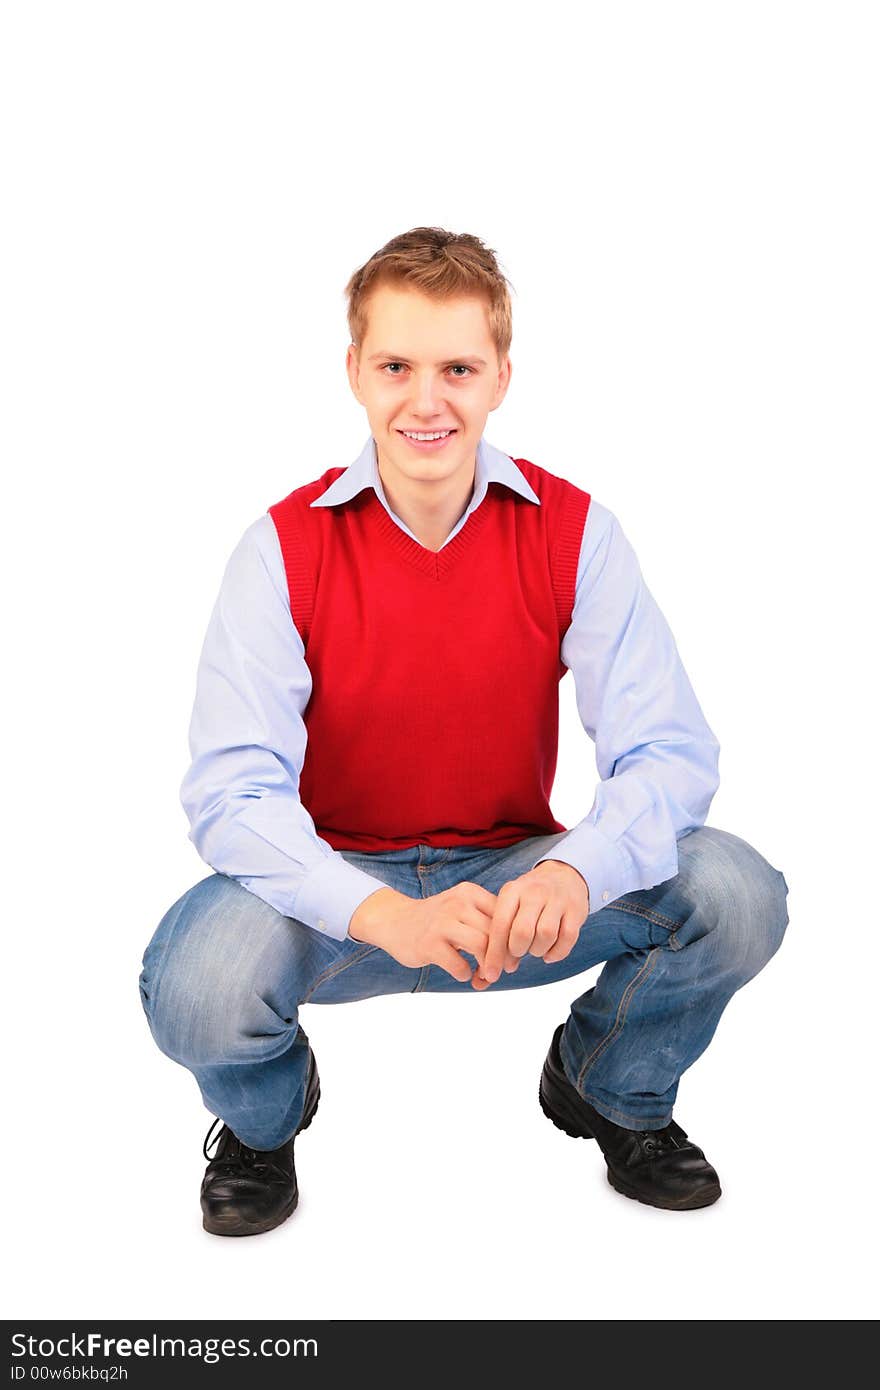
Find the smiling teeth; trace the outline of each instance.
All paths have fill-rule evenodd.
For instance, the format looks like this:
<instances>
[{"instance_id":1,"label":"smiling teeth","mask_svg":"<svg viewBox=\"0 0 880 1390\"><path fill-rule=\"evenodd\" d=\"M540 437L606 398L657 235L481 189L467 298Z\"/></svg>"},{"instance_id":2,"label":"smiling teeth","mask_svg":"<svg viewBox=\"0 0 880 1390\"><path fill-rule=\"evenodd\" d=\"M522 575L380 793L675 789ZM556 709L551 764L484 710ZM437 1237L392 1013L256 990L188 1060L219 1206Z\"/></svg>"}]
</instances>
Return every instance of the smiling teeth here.
<instances>
[{"instance_id":1,"label":"smiling teeth","mask_svg":"<svg viewBox=\"0 0 880 1390\"><path fill-rule=\"evenodd\" d=\"M428 441L446 437L453 432L450 430L428 433L417 433L406 431L401 431L408 438L424 441Z\"/></svg>"}]
</instances>

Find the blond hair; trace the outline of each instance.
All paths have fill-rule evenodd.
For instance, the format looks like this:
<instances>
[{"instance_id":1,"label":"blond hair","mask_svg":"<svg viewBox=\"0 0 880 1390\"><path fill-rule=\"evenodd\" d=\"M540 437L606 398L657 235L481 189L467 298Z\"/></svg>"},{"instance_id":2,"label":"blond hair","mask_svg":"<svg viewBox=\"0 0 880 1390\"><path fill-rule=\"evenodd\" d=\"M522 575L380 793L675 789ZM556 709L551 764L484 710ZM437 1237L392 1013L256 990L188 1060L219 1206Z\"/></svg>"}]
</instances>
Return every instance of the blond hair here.
<instances>
[{"instance_id":1,"label":"blond hair","mask_svg":"<svg viewBox=\"0 0 880 1390\"><path fill-rule=\"evenodd\" d=\"M476 237L467 233L455 234L438 227L416 227L391 239L350 277L344 292L348 300L348 324L352 342L359 350L367 331L367 302L372 291L380 285L402 285L439 299L468 295L482 296L487 306L490 332L497 350L499 362L503 361L509 351L512 338L512 312L507 280L500 270L495 253Z\"/></svg>"}]
</instances>

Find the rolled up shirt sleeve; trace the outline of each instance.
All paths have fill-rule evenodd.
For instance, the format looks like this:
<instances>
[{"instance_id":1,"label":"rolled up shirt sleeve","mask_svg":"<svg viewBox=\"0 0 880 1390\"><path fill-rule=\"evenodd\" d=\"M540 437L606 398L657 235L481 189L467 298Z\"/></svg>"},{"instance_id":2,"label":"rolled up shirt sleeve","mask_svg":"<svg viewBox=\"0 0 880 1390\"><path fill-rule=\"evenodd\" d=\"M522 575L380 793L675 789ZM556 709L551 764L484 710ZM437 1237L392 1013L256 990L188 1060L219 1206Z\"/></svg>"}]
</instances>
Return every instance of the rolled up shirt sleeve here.
<instances>
[{"instance_id":1,"label":"rolled up shirt sleeve","mask_svg":"<svg viewBox=\"0 0 880 1390\"><path fill-rule=\"evenodd\" d=\"M703 825L719 783L719 743L706 721L681 660L671 630L645 583L633 549L612 512L592 500L582 542L572 619L561 646L561 658L573 674L579 719L594 744L599 781L589 813L543 858L568 862L582 874L590 890L590 910L595 912L626 893L666 881L678 873L677 839Z\"/></svg>"},{"instance_id":2,"label":"rolled up shirt sleeve","mask_svg":"<svg viewBox=\"0 0 880 1390\"><path fill-rule=\"evenodd\" d=\"M189 737L191 764L180 787L180 799L190 823L189 837L207 865L229 876L276 909L337 940L345 939L352 915L365 898L388 884L351 864L318 835L313 820L299 798L299 783L308 739L303 715L313 688L302 642L291 616L285 578L273 522L267 514L249 526L229 559L209 622L199 662Z\"/></svg>"}]
</instances>

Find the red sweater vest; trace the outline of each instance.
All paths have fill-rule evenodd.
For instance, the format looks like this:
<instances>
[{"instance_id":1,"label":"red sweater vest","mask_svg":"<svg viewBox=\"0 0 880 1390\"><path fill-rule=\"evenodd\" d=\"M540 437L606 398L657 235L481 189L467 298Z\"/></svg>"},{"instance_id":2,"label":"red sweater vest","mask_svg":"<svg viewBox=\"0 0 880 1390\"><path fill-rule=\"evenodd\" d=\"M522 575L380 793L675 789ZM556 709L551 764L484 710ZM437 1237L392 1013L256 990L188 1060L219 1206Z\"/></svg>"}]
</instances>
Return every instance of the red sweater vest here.
<instances>
[{"instance_id":1,"label":"red sweater vest","mask_svg":"<svg viewBox=\"0 0 880 1390\"><path fill-rule=\"evenodd\" d=\"M269 508L278 534L286 571L293 620L303 641L313 685L304 716L308 738L298 794L319 835L335 849L373 852L417 845L505 847L527 837L566 830L548 806L558 755L558 684L567 670L560 658L560 642L572 618L578 556L591 495L522 458L514 460L540 500L540 506L496 481L453 540L435 553L415 542L392 520L371 486L340 506L309 508L345 469L332 468Z\"/></svg>"}]
</instances>

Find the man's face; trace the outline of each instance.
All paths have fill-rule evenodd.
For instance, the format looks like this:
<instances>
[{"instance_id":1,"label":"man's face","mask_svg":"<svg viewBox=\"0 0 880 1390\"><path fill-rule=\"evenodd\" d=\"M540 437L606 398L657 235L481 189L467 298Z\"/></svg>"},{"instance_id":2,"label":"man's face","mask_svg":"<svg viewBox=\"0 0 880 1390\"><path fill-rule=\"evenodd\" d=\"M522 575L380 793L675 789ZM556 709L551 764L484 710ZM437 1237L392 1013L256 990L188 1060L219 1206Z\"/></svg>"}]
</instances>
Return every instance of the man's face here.
<instances>
[{"instance_id":1,"label":"man's face","mask_svg":"<svg viewBox=\"0 0 880 1390\"><path fill-rule=\"evenodd\" d=\"M471 296L439 301L400 286L379 285L367 302L368 329L359 352L350 344L346 364L352 390L366 411L384 474L394 480L400 475L415 482L433 482L472 472L488 414L502 402L512 372L509 356L500 364L489 329L487 308L484 299ZM407 435L451 432L437 441L420 442Z\"/></svg>"}]
</instances>

